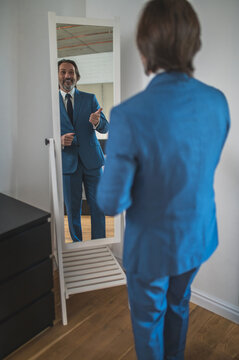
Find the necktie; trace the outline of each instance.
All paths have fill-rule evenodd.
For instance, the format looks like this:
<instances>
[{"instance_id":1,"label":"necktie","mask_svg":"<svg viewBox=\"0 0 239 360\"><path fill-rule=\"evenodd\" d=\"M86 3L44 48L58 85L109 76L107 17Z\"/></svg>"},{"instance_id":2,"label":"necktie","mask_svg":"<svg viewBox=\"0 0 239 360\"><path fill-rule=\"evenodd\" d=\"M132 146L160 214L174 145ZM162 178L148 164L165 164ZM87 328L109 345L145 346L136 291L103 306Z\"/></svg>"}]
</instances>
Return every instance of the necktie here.
<instances>
[{"instance_id":1,"label":"necktie","mask_svg":"<svg viewBox=\"0 0 239 360\"><path fill-rule=\"evenodd\" d=\"M67 107L67 112L71 121L71 122L73 126L73 108L71 99L71 95L70 94L66 94L65 97L67 100L67 104L66 109Z\"/></svg>"}]
</instances>

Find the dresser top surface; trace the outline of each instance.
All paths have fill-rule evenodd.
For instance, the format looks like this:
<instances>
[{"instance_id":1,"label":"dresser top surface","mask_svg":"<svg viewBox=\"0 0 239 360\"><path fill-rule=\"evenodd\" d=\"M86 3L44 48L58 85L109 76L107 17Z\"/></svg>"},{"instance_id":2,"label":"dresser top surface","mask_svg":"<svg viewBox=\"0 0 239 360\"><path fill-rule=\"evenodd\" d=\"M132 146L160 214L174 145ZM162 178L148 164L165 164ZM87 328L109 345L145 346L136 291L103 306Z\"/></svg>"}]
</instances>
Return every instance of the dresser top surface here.
<instances>
[{"instance_id":1,"label":"dresser top surface","mask_svg":"<svg viewBox=\"0 0 239 360\"><path fill-rule=\"evenodd\" d=\"M0 239L7 236L11 235L17 231L22 231L26 228L39 224L47 220L51 215L47 212L15 199L9 196L0 193Z\"/></svg>"}]
</instances>

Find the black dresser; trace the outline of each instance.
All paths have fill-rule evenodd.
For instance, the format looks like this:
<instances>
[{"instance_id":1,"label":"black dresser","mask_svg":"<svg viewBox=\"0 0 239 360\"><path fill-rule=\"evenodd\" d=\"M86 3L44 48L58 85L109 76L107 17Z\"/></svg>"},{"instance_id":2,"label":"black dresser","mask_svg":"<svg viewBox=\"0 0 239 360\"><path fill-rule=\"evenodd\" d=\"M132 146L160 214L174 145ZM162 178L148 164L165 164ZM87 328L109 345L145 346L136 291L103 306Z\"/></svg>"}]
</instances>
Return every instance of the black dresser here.
<instances>
[{"instance_id":1,"label":"black dresser","mask_svg":"<svg viewBox=\"0 0 239 360\"><path fill-rule=\"evenodd\" d=\"M7 355L36 335L47 327L53 325L54 315L53 279L51 253L50 214L34 207L5 195L0 193L0 359L2 359Z\"/></svg>"}]
</instances>

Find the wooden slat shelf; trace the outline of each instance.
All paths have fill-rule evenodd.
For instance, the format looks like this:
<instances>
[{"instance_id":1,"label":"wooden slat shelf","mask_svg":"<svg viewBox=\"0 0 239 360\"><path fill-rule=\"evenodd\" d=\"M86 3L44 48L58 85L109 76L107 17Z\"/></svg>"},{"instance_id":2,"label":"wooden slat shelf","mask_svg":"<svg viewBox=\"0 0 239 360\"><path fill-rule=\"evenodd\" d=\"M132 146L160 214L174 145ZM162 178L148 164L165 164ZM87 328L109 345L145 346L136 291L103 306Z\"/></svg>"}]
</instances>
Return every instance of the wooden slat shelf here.
<instances>
[{"instance_id":1,"label":"wooden slat shelf","mask_svg":"<svg viewBox=\"0 0 239 360\"><path fill-rule=\"evenodd\" d=\"M73 294L83 292L126 284L126 279L125 274L108 246L104 245L93 249L85 249L74 251L67 251L63 252L63 263L66 292L66 298Z\"/></svg>"}]
</instances>

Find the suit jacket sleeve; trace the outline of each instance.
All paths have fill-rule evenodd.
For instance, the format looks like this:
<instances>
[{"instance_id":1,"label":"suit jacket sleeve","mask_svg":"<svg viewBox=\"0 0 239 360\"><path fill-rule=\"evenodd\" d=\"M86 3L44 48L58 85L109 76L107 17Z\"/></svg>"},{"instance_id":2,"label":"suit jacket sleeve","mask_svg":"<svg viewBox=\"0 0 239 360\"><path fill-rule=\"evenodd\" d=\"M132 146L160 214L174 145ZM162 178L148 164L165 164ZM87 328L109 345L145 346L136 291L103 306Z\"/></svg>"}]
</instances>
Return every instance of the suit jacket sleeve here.
<instances>
[{"instance_id":1,"label":"suit jacket sleeve","mask_svg":"<svg viewBox=\"0 0 239 360\"><path fill-rule=\"evenodd\" d=\"M96 129L96 131L100 132L101 133L107 133L109 128L109 124L103 112L101 112L100 117L100 122ZM92 113L96 111L100 108L100 106L97 100L95 94L93 97L93 104Z\"/></svg>"},{"instance_id":2,"label":"suit jacket sleeve","mask_svg":"<svg viewBox=\"0 0 239 360\"><path fill-rule=\"evenodd\" d=\"M114 108L111 113L111 118L109 136L106 147L106 161L103 175L102 176L98 187L97 196L98 205L106 215L113 216L120 213L129 207L132 202L131 191L133 183L135 172L137 168L136 149L134 138L130 124L125 115L118 108Z\"/></svg>"}]
</instances>

